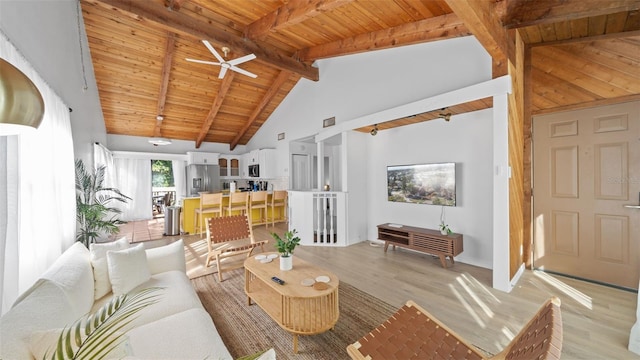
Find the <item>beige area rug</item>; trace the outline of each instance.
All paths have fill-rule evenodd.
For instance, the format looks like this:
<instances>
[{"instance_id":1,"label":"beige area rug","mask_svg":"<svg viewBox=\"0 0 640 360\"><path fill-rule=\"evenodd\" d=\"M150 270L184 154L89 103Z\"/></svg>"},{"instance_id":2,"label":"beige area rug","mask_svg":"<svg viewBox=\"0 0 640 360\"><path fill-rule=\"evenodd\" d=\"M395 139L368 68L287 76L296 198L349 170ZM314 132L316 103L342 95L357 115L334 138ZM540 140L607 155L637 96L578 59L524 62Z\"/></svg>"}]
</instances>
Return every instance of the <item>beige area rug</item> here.
<instances>
[{"instance_id":1,"label":"beige area rug","mask_svg":"<svg viewBox=\"0 0 640 360\"><path fill-rule=\"evenodd\" d=\"M334 329L321 334L299 337L298 354L292 353L293 339L292 335L284 330L257 305L247 306L247 298L244 292L244 269L239 269L224 273L226 279L221 283L217 281L217 275L208 275L192 279L192 283L204 306L211 316L223 341L234 358L264 350L274 348L278 359L304 359L323 360L350 359L345 348L382 323L398 309L344 282L339 284L339 319Z\"/></svg>"}]
</instances>

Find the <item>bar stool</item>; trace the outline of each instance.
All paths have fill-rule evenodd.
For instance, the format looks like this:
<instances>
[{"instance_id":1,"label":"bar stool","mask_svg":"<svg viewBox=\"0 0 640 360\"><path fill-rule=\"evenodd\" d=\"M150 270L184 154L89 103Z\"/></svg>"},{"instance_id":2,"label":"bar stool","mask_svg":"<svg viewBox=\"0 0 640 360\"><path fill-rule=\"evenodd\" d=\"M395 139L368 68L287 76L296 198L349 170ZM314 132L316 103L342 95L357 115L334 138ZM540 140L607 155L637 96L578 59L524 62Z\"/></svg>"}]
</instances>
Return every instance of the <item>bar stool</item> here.
<instances>
[{"instance_id":1,"label":"bar stool","mask_svg":"<svg viewBox=\"0 0 640 360\"><path fill-rule=\"evenodd\" d=\"M249 206L249 192L231 192L229 198L229 205L227 209L227 215L232 216L234 211L239 211L243 214L248 214Z\"/></svg>"},{"instance_id":2,"label":"bar stool","mask_svg":"<svg viewBox=\"0 0 640 360\"><path fill-rule=\"evenodd\" d=\"M285 190L278 190L273 192L271 203L270 205L271 209L271 223L273 228L276 218L276 208L281 209L282 213L282 217L277 221L282 221L287 222L287 215L288 211L287 208L288 192Z\"/></svg>"},{"instance_id":3,"label":"bar stool","mask_svg":"<svg viewBox=\"0 0 640 360\"><path fill-rule=\"evenodd\" d=\"M251 193L250 200L249 204L250 222L252 226L262 224L268 225L267 218L267 214L268 202L267 204L268 195L267 191L257 191ZM260 217L254 221L253 216L253 209L258 209L260 213Z\"/></svg>"},{"instance_id":4,"label":"bar stool","mask_svg":"<svg viewBox=\"0 0 640 360\"><path fill-rule=\"evenodd\" d=\"M203 234L203 227L206 226L204 220L205 215L210 214L217 214L217 216L222 216L223 211L223 207L222 202L223 198L222 193L216 193L212 194L200 194L200 207L194 210L194 230L199 231L200 234Z\"/></svg>"}]
</instances>

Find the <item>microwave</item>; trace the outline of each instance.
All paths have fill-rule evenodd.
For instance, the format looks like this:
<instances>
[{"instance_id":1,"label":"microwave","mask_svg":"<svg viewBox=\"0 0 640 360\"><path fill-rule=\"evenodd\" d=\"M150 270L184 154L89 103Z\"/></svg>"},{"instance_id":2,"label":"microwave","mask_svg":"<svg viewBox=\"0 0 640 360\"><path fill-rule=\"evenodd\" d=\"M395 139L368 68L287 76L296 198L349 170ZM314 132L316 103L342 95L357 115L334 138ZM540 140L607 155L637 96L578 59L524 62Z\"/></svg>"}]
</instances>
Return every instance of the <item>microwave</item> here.
<instances>
[{"instance_id":1,"label":"microwave","mask_svg":"<svg viewBox=\"0 0 640 360\"><path fill-rule=\"evenodd\" d=\"M259 177L260 175L259 169L259 165L257 164L253 165L249 165L248 167L249 173L249 177Z\"/></svg>"}]
</instances>

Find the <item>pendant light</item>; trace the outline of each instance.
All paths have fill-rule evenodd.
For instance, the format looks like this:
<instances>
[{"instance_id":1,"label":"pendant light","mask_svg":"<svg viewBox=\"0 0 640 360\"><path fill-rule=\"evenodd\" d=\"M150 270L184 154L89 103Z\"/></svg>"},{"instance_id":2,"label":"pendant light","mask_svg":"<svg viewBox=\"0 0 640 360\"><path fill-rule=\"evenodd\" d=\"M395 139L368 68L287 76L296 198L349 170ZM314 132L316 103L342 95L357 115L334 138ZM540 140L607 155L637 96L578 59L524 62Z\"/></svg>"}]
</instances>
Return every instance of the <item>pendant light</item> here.
<instances>
[{"instance_id":1,"label":"pendant light","mask_svg":"<svg viewBox=\"0 0 640 360\"><path fill-rule=\"evenodd\" d=\"M37 129L40 125L42 121L44 113L44 101L38 89L28 77L18 69L8 62L0 58L0 136L7 135L14 135L22 133L30 128Z\"/></svg>"}]
</instances>

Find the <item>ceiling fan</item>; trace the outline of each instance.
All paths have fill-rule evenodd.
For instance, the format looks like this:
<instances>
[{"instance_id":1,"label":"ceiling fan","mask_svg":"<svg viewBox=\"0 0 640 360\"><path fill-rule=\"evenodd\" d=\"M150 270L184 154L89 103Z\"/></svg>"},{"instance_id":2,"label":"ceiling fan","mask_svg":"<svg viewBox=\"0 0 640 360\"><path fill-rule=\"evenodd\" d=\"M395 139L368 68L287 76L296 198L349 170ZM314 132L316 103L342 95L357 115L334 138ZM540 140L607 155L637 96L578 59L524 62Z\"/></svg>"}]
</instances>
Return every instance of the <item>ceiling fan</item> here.
<instances>
[{"instance_id":1,"label":"ceiling fan","mask_svg":"<svg viewBox=\"0 0 640 360\"><path fill-rule=\"evenodd\" d=\"M253 54L246 55L232 60L225 60L215 49L207 40L201 40L204 44L219 62L215 62L186 58L187 61L205 64L213 65L217 65L221 67L221 69L218 78L223 79L228 69L253 78L257 78L257 75L243 69L237 67L236 65L252 60L257 57ZM227 47L222 47L222 51L224 52L224 56L226 57L230 49Z\"/></svg>"}]
</instances>

